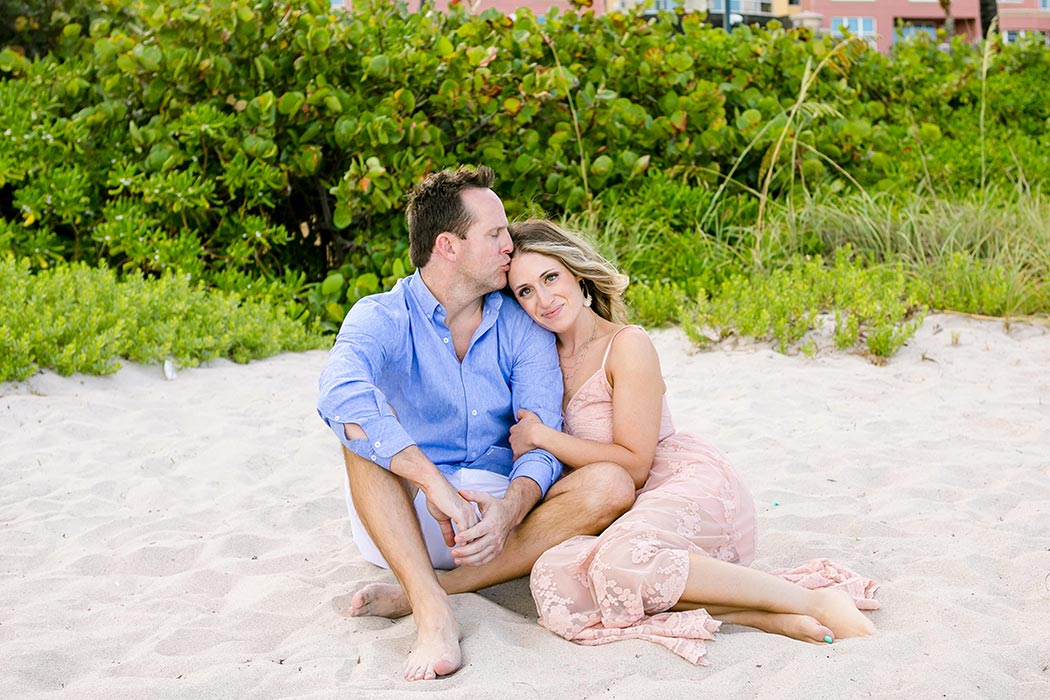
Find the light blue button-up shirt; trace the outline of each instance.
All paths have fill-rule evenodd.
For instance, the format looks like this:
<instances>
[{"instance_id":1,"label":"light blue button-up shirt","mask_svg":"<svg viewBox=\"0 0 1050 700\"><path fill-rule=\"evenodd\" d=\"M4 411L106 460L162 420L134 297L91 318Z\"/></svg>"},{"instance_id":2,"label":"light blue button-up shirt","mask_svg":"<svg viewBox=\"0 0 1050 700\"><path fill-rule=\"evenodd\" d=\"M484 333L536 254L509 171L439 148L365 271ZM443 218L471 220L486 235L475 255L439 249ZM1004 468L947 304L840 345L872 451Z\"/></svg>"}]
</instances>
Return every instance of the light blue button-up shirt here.
<instances>
[{"instance_id":1,"label":"light blue button-up shirt","mask_svg":"<svg viewBox=\"0 0 1050 700\"><path fill-rule=\"evenodd\" d=\"M358 300L346 317L320 378L318 412L349 450L388 469L393 455L414 444L445 474L467 467L497 472L512 478L527 476L539 485L544 495L561 473L561 463L544 450L533 450L514 460L509 444L509 431L520 407L533 411L548 426L561 430L561 403L563 390L553 335L535 324L518 305L498 291L484 298L482 321L474 333L462 362L458 359L445 318L445 311L417 273L399 281L391 291ZM361 426L368 439L347 440L343 427L347 422Z\"/></svg>"}]
</instances>

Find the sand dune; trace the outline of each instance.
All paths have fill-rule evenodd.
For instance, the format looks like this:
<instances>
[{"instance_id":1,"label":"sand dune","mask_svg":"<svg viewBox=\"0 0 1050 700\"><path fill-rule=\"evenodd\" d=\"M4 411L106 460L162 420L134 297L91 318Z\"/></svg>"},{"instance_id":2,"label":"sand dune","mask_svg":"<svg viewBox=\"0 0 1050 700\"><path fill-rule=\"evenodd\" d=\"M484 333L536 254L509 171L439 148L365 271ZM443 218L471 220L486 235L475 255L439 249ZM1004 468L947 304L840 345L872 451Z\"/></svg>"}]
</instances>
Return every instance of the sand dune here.
<instances>
[{"instance_id":1,"label":"sand dune","mask_svg":"<svg viewBox=\"0 0 1050 700\"><path fill-rule=\"evenodd\" d=\"M753 342L696 353L679 330L655 330L677 427L703 435L724 449L749 484L759 505L759 568L775 569L825 555L881 582L876 636L816 647L726 624L708 648L709 667L696 667L658 646L634 640L598 647L576 647L538 627L525 580L453 598L463 629L464 669L444 680L410 685L398 672L415 634L410 620L349 619L338 614L355 583L390 576L361 560L348 533L337 442L315 415L316 380L326 353L288 354L243 366L219 361L166 381L160 367L128 366L112 377L62 377L46 372L0 389L0 698L399 698L414 692L442 698L853 698L1050 698L1050 333L1044 324L1004 324L936 314L900 354L881 368L856 355L783 356Z\"/></svg>"}]
</instances>

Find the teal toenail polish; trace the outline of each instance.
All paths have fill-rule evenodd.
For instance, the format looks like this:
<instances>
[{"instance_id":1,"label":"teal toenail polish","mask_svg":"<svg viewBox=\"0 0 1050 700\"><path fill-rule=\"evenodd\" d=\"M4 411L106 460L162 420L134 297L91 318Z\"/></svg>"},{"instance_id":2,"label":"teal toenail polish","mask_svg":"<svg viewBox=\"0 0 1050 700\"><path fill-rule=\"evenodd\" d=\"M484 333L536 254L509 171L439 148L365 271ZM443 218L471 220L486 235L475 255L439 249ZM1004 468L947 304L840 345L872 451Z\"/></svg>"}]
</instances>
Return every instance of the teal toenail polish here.
<instances>
[{"instance_id":1,"label":"teal toenail polish","mask_svg":"<svg viewBox=\"0 0 1050 700\"><path fill-rule=\"evenodd\" d=\"M775 506L779 506L780 504L780 502L778 501L773 501L773 505Z\"/></svg>"},{"instance_id":2,"label":"teal toenail polish","mask_svg":"<svg viewBox=\"0 0 1050 700\"><path fill-rule=\"evenodd\" d=\"M824 636L824 641L829 644L833 643L833 638L829 635Z\"/></svg>"}]
</instances>

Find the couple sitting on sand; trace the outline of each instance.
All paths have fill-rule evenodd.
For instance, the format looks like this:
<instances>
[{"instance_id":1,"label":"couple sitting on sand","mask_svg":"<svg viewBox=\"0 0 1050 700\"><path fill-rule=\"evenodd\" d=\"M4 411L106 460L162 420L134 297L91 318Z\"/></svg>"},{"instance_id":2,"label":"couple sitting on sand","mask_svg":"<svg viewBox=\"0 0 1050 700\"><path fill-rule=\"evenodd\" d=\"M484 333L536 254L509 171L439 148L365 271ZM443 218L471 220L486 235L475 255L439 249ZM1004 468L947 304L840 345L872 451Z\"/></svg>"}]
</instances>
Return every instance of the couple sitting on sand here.
<instances>
[{"instance_id":1,"label":"couple sitting on sand","mask_svg":"<svg viewBox=\"0 0 1050 700\"><path fill-rule=\"evenodd\" d=\"M488 167L432 173L412 193L407 210L411 259L418 270L388 292L360 300L348 314L320 379L319 413L343 443L353 538L367 561L392 570L399 582L368 584L353 594L350 615L414 616L418 636L402 670L409 681L452 674L461 664L460 635L448 597L528 575L542 625L565 638L590 645L626 638L654 640L697 664L721 620L817 643L872 633L873 625L857 608L874 609L873 583L821 560L779 576L748 568L755 552L755 510L750 494L716 448L671 426L656 349L643 329L624 324L623 292L628 282L587 242L544 220L509 224Z\"/></svg>"}]
</instances>

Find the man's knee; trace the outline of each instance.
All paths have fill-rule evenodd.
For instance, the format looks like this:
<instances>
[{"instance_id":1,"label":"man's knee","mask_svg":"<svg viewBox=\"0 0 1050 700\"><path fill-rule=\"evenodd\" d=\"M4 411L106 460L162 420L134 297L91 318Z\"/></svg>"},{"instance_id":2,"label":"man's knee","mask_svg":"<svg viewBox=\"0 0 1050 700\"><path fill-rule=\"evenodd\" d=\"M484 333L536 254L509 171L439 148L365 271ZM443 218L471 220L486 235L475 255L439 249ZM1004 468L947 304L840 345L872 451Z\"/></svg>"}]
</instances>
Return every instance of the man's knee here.
<instances>
[{"instance_id":1,"label":"man's knee","mask_svg":"<svg viewBox=\"0 0 1050 700\"><path fill-rule=\"evenodd\" d=\"M603 528L630 509L634 502L635 496L634 482L625 469L613 463L602 462L588 465L581 470L585 482L577 486L585 493L584 506L588 511L596 524Z\"/></svg>"}]
</instances>

